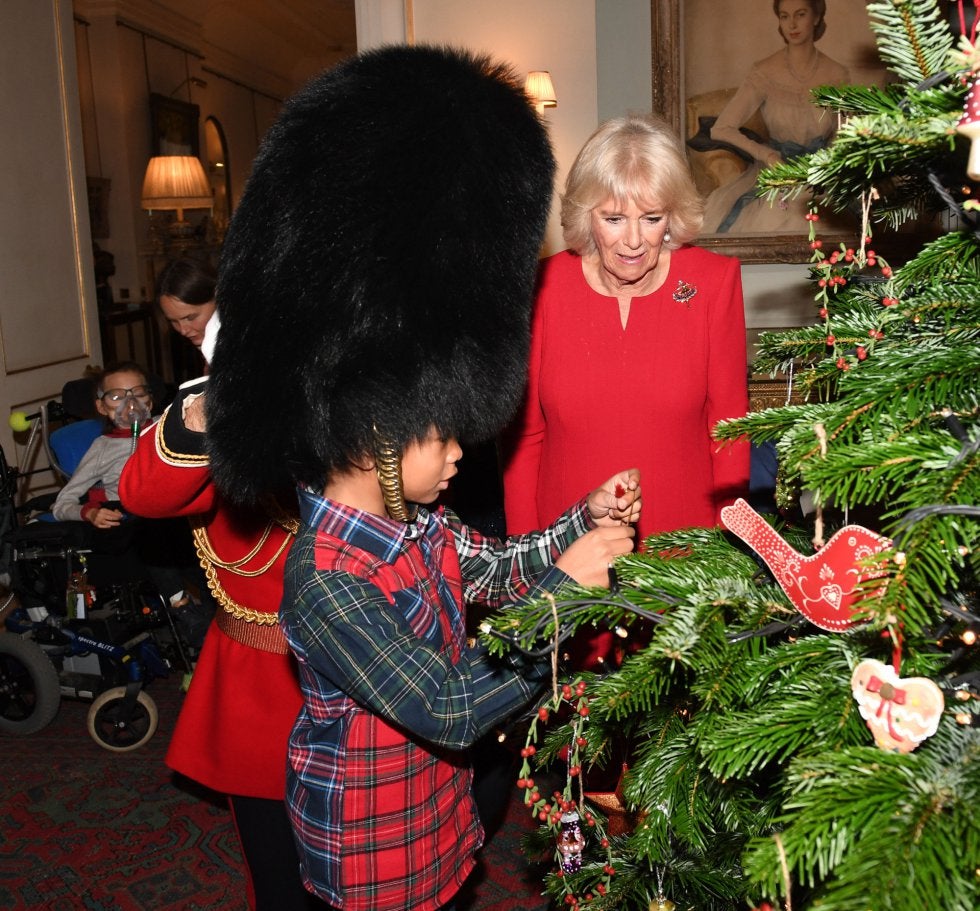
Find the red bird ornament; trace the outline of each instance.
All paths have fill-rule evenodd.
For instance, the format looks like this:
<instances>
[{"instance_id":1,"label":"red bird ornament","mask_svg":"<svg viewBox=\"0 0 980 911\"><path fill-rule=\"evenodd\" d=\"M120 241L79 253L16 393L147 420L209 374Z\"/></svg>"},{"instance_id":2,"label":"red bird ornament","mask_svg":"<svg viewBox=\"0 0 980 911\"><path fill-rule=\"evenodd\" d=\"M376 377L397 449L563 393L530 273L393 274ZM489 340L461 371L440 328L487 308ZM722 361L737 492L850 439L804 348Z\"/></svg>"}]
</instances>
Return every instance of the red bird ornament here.
<instances>
[{"instance_id":1,"label":"red bird ornament","mask_svg":"<svg viewBox=\"0 0 980 911\"><path fill-rule=\"evenodd\" d=\"M837 531L823 547L811 556L804 556L792 548L772 527L766 520L742 499L737 499L734 504L721 509L722 524L747 544L761 557L793 604L811 623L824 630L838 632L847 629L852 623L858 586L864 579L878 577L884 573L871 571L859 565L862 560L891 547L891 541L861 526L848 525Z\"/></svg>"}]
</instances>

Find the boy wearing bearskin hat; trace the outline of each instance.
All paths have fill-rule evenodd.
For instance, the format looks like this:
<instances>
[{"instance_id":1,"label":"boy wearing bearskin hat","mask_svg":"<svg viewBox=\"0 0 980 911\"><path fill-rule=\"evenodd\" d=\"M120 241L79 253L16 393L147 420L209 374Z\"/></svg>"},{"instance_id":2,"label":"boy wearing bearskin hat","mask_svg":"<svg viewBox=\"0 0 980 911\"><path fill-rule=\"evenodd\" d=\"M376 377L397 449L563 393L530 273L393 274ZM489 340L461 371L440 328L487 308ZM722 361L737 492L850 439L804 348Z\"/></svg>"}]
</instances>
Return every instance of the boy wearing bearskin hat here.
<instances>
[{"instance_id":1,"label":"boy wearing bearskin hat","mask_svg":"<svg viewBox=\"0 0 980 911\"><path fill-rule=\"evenodd\" d=\"M472 868L483 836L473 803L468 748L484 733L531 701L549 675L550 662L495 658L465 640L465 604L496 606L558 590L568 583L606 585L609 561L631 550L641 491L636 471L621 470L540 532L500 541L484 538L435 501L456 472L461 440L490 440L514 413L524 386L533 280L550 197L554 163L544 129L510 71L485 59L450 49L391 47L361 55L320 76L289 102L264 141L225 241L217 293L222 322L207 392L208 441L213 479L228 497L248 503L295 483L300 503L300 526L288 558L280 622L297 659L304 702L290 737L286 795L307 888L341 911L436 910L450 902Z\"/></svg>"}]
</instances>

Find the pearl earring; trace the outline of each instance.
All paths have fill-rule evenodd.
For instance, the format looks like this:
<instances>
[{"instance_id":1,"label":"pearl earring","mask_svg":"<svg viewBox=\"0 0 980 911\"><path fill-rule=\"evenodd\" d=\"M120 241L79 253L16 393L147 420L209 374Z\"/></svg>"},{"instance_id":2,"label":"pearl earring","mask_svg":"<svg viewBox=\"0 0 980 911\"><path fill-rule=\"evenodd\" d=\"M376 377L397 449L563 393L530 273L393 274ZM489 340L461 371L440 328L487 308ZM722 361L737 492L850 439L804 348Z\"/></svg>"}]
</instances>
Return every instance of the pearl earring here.
<instances>
[{"instance_id":1,"label":"pearl earring","mask_svg":"<svg viewBox=\"0 0 980 911\"><path fill-rule=\"evenodd\" d=\"M666 243L670 243L671 239L671 235L669 231L670 230L666 231L663 238L663 242Z\"/></svg>"}]
</instances>

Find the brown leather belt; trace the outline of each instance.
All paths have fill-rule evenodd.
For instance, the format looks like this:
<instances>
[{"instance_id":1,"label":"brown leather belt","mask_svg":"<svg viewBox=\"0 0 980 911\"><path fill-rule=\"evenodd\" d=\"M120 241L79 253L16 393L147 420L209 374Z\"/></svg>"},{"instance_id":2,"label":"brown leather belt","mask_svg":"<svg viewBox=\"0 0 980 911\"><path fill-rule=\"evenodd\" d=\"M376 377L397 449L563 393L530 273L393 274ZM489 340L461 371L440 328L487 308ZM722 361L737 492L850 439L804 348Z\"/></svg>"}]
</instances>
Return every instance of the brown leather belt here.
<instances>
[{"instance_id":1,"label":"brown leather belt","mask_svg":"<svg viewBox=\"0 0 980 911\"><path fill-rule=\"evenodd\" d=\"M270 624L262 624L242 618L236 617L219 606L215 618L217 626L230 638L243 645L260 650L277 654L288 654L290 650L286 639L278 623Z\"/></svg>"}]
</instances>

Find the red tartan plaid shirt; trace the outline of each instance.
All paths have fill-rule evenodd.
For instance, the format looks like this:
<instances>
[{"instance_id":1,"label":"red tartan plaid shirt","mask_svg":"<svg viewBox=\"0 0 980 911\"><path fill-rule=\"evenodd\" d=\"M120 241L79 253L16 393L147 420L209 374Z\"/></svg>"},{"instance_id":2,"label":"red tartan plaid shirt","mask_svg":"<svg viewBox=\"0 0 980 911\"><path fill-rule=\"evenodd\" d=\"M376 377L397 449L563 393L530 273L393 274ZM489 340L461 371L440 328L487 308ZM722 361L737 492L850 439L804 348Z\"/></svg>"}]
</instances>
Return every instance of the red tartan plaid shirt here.
<instances>
[{"instance_id":1,"label":"red tartan plaid shirt","mask_svg":"<svg viewBox=\"0 0 980 911\"><path fill-rule=\"evenodd\" d=\"M342 911L434 911L451 900L471 870L483 836L471 794L471 772L467 750L481 735L528 703L548 678L548 661L529 665L524 658L492 659L481 646L466 646L463 603L482 602L492 607L542 595L570 581L552 562L571 542L593 526L583 499L547 530L498 542L464 527L452 512L420 510L416 521L407 525L348 508L307 491L300 491L301 528L289 556L280 621L298 660L304 703L290 738L287 801L299 848L306 887Z\"/></svg>"}]
</instances>

